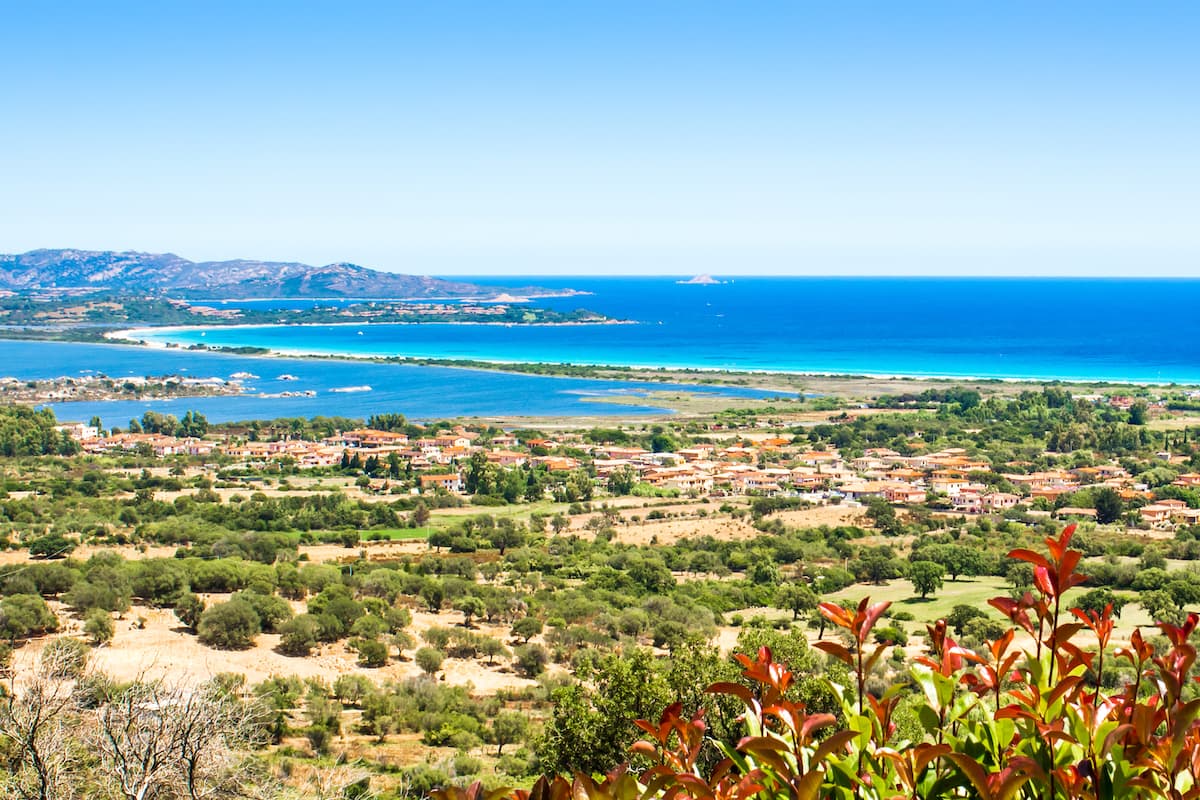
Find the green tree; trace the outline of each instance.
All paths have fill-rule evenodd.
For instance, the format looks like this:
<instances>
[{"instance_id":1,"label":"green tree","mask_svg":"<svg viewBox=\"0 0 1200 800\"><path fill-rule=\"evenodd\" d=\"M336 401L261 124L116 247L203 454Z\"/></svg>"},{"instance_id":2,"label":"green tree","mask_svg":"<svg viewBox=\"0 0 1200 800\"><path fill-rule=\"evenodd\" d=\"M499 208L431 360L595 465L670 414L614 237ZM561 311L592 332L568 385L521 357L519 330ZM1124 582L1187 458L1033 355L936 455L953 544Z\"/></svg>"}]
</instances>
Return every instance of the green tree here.
<instances>
[{"instance_id":1,"label":"green tree","mask_svg":"<svg viewBox=\"0 0 1200 800\"><path fill-rule=\"evenodd\" d=\"M434 579L429 579L423 583L420 589L420 596L425 602L429 610L434 613L440 611L445 600L445 589L442 581Z\"/></svg>"},{"instance_id":2,"label":"green tree","mask_svg":"<svg viewBox=\"0 0 1200 800\"><path fill-rule=\"evenodd\" d=\"M481 616L486 613L486 604L480 597L469 595L459 599L455 604L455 608L464 614L464 627L471 628L472 619Z\"/></svg>"},{"instance_id":3,"label":"green tree","mask_svg":"<svg viewBox=\"0 0 1200 800\"><path fill-rule=\"evenodd\" d=\"M197 626L198 638L204 644L221 649L245 649L251 647L261 628L260 620L253 607L244 600L239 599L217 604L204 611L201 615Z\"/></svg>"},{"instance_id":4,"label":"green tree","mask_svg":"<svg viewBox=\"0 0 1200 800\"><path fill-rule=\"evenodd\" d=\"M569 476L566 485L566 493L568 502L589 502L593 497L594 486L591 477L586 470L579 469L572 472Z\"/></svg>"},{"instance_id":5,"label":"green tree","mask_svg":"<svg viewBox=\"0 0 1200 800\"><path fill-rule=\"evenodd\" d=\"M1138 598L1138 602L1151 618L1157 622L1167 622L1173 624L1181 624L1184 615L1177 607L1174 599L1169 592L1163 589L1153 589L1141 592Z\"/></svg>"},{"instance_id":6,"label":"green tree","mask_svg":"<svg viewBox=\"0 0 1200 800\"><path fill-rule=\"evenodd\" d=\"M950 614L946 618L946 622L954 631L956 635L960 637L964 635L965 627L972 619L983 618L987 618L987 613L981 609L975 606L964 604L956 604L952 609Z\"/></svg>"},{"instance_id":7,"label":"green tree","mask_svg":"<svg viewBox=\"0 0 1200 800\"><path fill-rule=\"evenodd\" d=\"M321 627L320 621L315 616L308 614L303 614L295 617L280 626L279 631L281 635L280 649L284 654L294 656L307 656L318 644L320 639Z\"/></svg>"},{"instance_id":8,"label":"green tree","mask_svg":"<svg viewBox=\"0 0 1200 800\"><path fill-rule=\"evenodd\" d=\"M501 756L504 745L521 741L526 736L528 729L528 720L524 714L512 711L504 711L497 715L493 721L491 733L492 740L497 746L497 757Z\"/></svg>"},{"instance_id":9,"label":"green tree","mask_svg":"<svg viewBox=\"0 0 1200 800\"><path fill-rule=\"evenodd\" d=\"M942 588L943 583L944 569L941 565L931 561L917 561L911 563L909 567L909 578L913 585L914 590L919 594L922 599Z\"/></svg>"},{"instance_id":10,"label":"green tree","mask_svg":"<svg viewBox=\"0 0 1200 800\"><path fill-rule=\"evenodd\" d=\"M558 689L553 694L554 706L542 737L536 749L545 769L550 773L571 774L578 771L586 774L603 773L624 761L631 745L642 734L633 723L639 719L657 719L662 710L670 701L670 692L651 652L640 647L625 653L604 656L593 671L587 675L590 680Z\"/></svg>"},{"instance_id":11,"label":"green tree","mask_svg":"<svg viewBox=\"0 0 1200 800\"><path fill-rule=\"evenodd\" d=\"M541 633L544 628L544 623L540 618L533 616L526 616L515 621L512 626L512 631L514 636L518 636L522 638L523 643L528 643L530 638Z\"/></svg>"},{"instance_id":12,"label":"green tree","mask_svg":"<svg viewBox=\"0 0 1200 800\"><path fill-rule=\"evenodd\" d=\"M415 654L415 661L417 665L422 671L431 676L437 673L441 667L444 657L441 651L432 647L422 647L417 650Z\"/></svg>"},{"instance_id":13,"label":"green tree","mask_svg":"<svg viewBox=\"0 0 1200 800\"><path fill-rule=\"evenodd\" d=\"M883 497L868 497L866 504L867 508L866 513L875 527L887 536L893 536L903 532L903 526L898 517L894 508Z\"/></svg>"},{"instance_id":14,"label":"green tree","mask_svg":"<svg viewBox=\"0 0 1200 800\"><path fill-rule=\"evenodd\" d=\"M793 620L797 620L803 614L808 614L817 608L818 602L818 596L807 585L800 583L787 583L780 586L776 593L775 600L776 607L792 611L793 615Z\"/></svg>"},{"instance_id":15,"label":"green tree","mask_svg":"<svg viewBox=\"0 0 1200 800\"><path fill-rule=\"evenodd\" d=\"M47 605L44 599L38 595L19 594L0 599L0 635L12 644L19 638L56 630L58 626L57 618Z\"/></svg>"},{"instance_id":16,"label":"green tree","mask_svg":"<svg viewBox=\"0 0 1200 800\"><path fill-rule=\"evenodd\" d=\"M278 632L279 627L287 621L291 619L293 615L291 607L286 601L277 596L248 591L236 592L231 599L244 601L252 607L259 619L262 630L268 632Z\"/></svg>"},{"instance_id":17,"label":"green tree","mask_svg":"<svg viewBox=\"0 0 1200 800\"><path fill-rule=\"evenodd\" d=\"M470 457L464 480L464 489L469 494L490 494L493 488L493 470L488 462L486 452L476 452Z\"/></svg>"},{"instance_id":18,"label":"green tree","mask_svg":"<svg viewBox=\"0 0 1200 800\"><path fill-rule=\"evenodd\" d=\"M75 548L75 543L65 538L60 534L55 533L40 537L30 542L28 546L28 552L32 558L43 558L47 559L66 558Z\"/></svg>"},{"instance_id":19,"label":"green tree","mask_svg":"<svg viewBox=\"0 0 1200 800\"><path fill-rule=\"evenodd\" d=\"M388 648L384 643L369 639L359 639L354 641L354 647L358 653L358 663L362 666L369 668L376 668L386 666L388 658Z\"/></svg>"},{"instance_id":20,"label":"green tree","mask_svg":"<svg viewBox=\"0 0 1200 800\"><path fill-rule=\"evenodd\" d=\"M957 544L945 544L921 547L913 552L913 560L923 560L932 561L941 565L952 581L957 581L960 575L975 576L985 574L988 568L987 560L984 554L974 548Z\"/></svg>"},{"instance_id":21,"label":"green tree","mask_svg":"<svg viewBox=\"0 0 1200 800\"><path fill-rule=\"evenodd\" d=\"M649 441L651 451L657 453L668 453L672 452L676 449L677 445L675 441L665 430L662 426L655 425L651 429L651 435Z\"/></svg>"},{"instance_id":22,"label":"green tree","mask_svg":"<svg viewBox=\"0 0 1200 800\"><path fill-rule=\"evenodd\" d=\"M1104 487L1093 493L1093 504L1097 513L1096 520L1102 524L1110 524L1120 519L1124 511L1124 504L1118 492L1110 487Z\"/></svg>"},{"instance_id":23,"label":"green tree","mask_svg":"<svg viewBox=\"0 0 1200 800\"><path fill-rule=\"evenodd\" d=\"M891 548L886 546L862 549L858 558L850 564L851 569L860 580L879 584L891 579L899 577L902 573L902 566L897 561Z\"/></svg>"},{"instance_id":24,"label":"green tree","mask_svg":"<svg viewBox=\"0 0 1200 800\"><path fill-rule=\"evenodd\" d=\"M510 519L504 518L488 535L488 540L492 547L498 550L502 557L508 549L521 547L525 540L525 532Z\"/></svg>"},{"instance_id":25,"label":"green tree","mask_svg":"<svg viewBox=\"0 0 1200 800\"><path fill-rule=\"evenodd\" d=\"M374 685L370 679L363 675L345 674L338 677L333 683L332 690L334 698L346 705L357 706L363 698L373 691Z\"/></svg>"},{"instance_id":26,"label":"green tree","mask_svg":"<svg viewBox=\"0 0 1200 800\"><path fill-rule=\"evenodd\" d=\"M1106 607L1111 605L1114 617L1120 618L1122 608L1129 601L1126 596L1117 594L1107 587L1102 587L1090 590L1079 596L1073 606L1086 612L1103 613Z\"/></svg>"},{"instance_id":27,"label":"green tree","mask_svg":"<svg viewBox=\"0 0 1200 800\"><path fill-rule=\"evenodd\" d=\"M626 466L622 466L612 471L609 476L607 483L607 488L610 493L617 496L623 496L631 494L637 482L638 476L636 472L632 467Z\"/></svg>"},{"instance_id":28,"label":"green tree","mask_svg":"<svg viewBox=\"0 0 1200 800\"><path fill-rule=\"evenodd\" d=\"M511 655L510 651L503 644L500 640L494 637L484 637L479 644L479 650L480 654L487 657L489 665L492 665L497 657L504 658Z\"/></svg>"},{"instance_id":29,"label":"green tree","mask_svg":"<svg viewBox=\"0 0 1200 800\"><path fill-rule=\"evenodd\" d=\"M1182 577L1173 578L1165 587L1165 591L1170 594L1177 608L1182 610L1188 606L1192 606L1200 602L1200 584L1194 574L1186 578ZM1179 575L1182 573L1174 573Z\"/></svg>"}]
</instances>

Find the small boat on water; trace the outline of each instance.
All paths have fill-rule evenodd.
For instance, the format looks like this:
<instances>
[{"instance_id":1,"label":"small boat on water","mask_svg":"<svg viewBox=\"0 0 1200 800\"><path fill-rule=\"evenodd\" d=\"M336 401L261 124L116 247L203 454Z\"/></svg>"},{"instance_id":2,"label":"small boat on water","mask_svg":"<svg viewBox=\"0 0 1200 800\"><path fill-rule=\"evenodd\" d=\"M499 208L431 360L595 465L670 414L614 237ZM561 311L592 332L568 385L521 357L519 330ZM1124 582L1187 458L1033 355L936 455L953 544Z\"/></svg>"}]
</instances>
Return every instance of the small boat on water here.
<instances>
[{"instance_id":1,"label":"small boat on water","mask_svg":"<svg viewBox=\"0 0 1200 800\"><path fill-rule=\"evenodd\" d=\"M372 391L372 387L369 385L358 385L354 386L342 387L329 389L330 392L335 393L344 393L367 392Z\"/></svg>"},{"instance_id":2,"label":"small boat on water","mask_svg":"<svg viewBox=\"0 0 1200 800\"><path fill-rule=\"evenodd\" d=\"M285 374L278 375L276 379L282 381L294 381L298 380L298 377L294 375L285 373Z\"/></svg>"}]
</instances>

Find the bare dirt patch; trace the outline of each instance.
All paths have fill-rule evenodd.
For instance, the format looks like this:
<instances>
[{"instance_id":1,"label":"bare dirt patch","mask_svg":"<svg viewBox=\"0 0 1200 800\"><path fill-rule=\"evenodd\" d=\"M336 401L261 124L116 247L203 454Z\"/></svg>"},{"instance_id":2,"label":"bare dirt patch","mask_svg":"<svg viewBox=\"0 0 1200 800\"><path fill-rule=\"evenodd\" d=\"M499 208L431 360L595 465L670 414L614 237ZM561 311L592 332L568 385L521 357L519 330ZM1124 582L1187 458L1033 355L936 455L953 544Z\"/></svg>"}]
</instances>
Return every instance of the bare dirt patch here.
<instances>
[{"instance_id":1,"label":"bare dirt patch","mask_svg":"<svg viewBox=\"0 0 1200 800\"><path fill-rule=\"evenodd\" d=\"M847 525L864 524L865 509L861 506L843 505L827 505L787 511L782 512L772 515L771 519L781 519L786 526L804 528L817 527L825 525L833 527Z\"/></svg>"},{"instance_id":2,"label":"bare dirt patch","mask_svg":"<svg viewBox=\"0 0 1200 800\"><path fill-rule=\"evenodd\" d=\"M239 651L217 650L204 645L180 623L171 610L136 605L115 621L115 635L112 642L92 650L92 667L119 680L163 678L186 684L198 684L220 673L243 673L250 685L278 676L295 676L302 679L315 678L331 683L343 674L363 674L377 682L401 680L423 674L413 660L416 648L425 646L420 634L434 625L450 627L461 626L462 613L447 611L436 614L416 610L409 632L417 644L403 652L401 661L393 657L386 666L372 670L357 665L357 656L341 642L324 645L306 657L287 656L275 651L281 637L277 634L260 633L253 647ZM476 659L447 658L436 678L452 685L469 685L482 694L493 694L500 689L528 687L537 683L514 673L509 659L498 659L491 665ZM17 673L30 674L42 649L52 640L65 636L84 637L81 620L75 619L61 603L51 602L62 626L57 633L32 640L14 652L13 666ZM473 628L476 633L501 639L511 646L509 626L482 623ZM228 595L205 595L208 604L228 600ZM300 604L293 604L297 613L303 610Z\"/></svg>"}]
</instances>

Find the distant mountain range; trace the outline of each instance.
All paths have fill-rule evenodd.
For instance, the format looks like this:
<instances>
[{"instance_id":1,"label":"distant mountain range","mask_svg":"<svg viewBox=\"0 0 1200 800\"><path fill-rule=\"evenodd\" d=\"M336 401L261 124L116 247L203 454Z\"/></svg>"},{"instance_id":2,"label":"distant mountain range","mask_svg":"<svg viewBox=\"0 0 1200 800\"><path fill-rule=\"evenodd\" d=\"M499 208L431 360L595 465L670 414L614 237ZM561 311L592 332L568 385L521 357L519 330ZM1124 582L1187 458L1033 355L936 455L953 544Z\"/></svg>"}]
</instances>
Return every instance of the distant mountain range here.
<instances>
[{"instance_id":1,"label":"distant mountain range","mask_svg":"<svg viewBox=\"0 0 1200 800\"><path fill-rule=\"evenodd\" d=\"M197 263L173 254L55 249L42 249L16 255L0 255L0 289L20 293L47 293L70 294L84 292L156 294L192 299L319 298L405 299L522 297L574 294L571 290L552 290L535 287L491 287L424 276L389 273L347 263L313 266L299 263L240 260Z\"/></svg>"}]
</instances>

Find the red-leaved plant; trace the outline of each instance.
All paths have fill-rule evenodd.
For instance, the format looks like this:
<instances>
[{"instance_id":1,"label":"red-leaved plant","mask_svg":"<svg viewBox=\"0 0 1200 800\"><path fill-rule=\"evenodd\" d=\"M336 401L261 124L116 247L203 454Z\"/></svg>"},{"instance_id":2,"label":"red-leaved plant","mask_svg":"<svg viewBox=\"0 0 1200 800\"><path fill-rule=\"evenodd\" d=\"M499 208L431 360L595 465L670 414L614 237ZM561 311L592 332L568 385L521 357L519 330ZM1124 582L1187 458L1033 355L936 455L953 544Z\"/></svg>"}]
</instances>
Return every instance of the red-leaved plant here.
<instances>
[{"instance_id":1,"label":"red-leaved plant","mask_svg":"<svg viewBox=\"0 0 1200 800\"><path fill-rule=\"evenodd\" d=\"M1069 606L1064 595L1087 579L1076 571L1082 554L1069 548L1074 525L1046 541L1047 555L1019 548L1008 556L1033 564L1035 590L1018 599L996 598L990 602L1013 626L978 652L957 645L942 621L928 627L928 650L909 670L925 701L919 713L926 732L921 741L895 741L898 687L877 698L867 691L867 677L888 646L873 644L872 630L889 605L863 600L854 611L823 602L819 612L849 635L849 644L821 641L815 645L848 668L853 686L832 686L842 702L841 730L832 714L812 713L786 696L794 675L764 647L754 658L737 654L747 684L719 683L708 691L738 698L744 706L745 735L734 748L708 737L702 711L686 718L678 704L667 708L658 722L638 722L648 737L632 747L654 765L637 775L625 764L607 775L542 778L529 790L484 790L480 784L434 791L437 800L674 800L685 796L699 800L964 797L991 800L1074 798L1200 798L1200 701L1194 689L1196 650L1191 640L1200 618L1193 612L1181 626L1157 623L1168 644L1158 652L1135 629L1127 646L1111 651L1112 609L1088 613ZM1107 693L1099 685L1105 662L1115 657L1130 666L1134 679ZM720 748L724 758L706 775L699 769L701 751L708 746Z\"/></svg>"}]
</instances>

